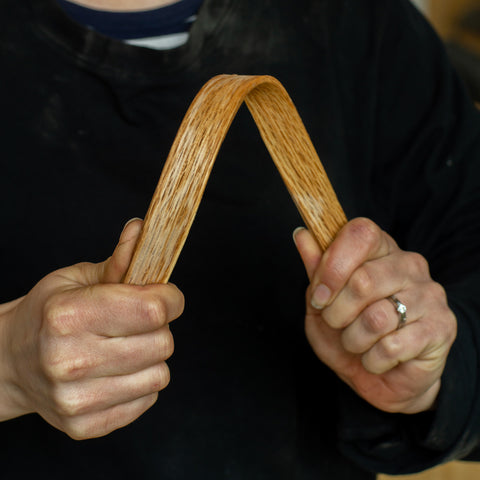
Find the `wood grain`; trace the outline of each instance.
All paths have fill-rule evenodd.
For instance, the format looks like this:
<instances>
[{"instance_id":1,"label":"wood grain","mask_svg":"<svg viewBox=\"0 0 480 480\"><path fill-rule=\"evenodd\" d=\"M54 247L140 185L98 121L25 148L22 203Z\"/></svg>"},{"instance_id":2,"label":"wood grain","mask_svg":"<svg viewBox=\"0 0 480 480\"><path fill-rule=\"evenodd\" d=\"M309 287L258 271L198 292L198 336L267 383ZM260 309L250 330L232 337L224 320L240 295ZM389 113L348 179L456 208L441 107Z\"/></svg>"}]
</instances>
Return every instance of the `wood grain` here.
<instances>
[{"instance_id":1,"label":"wood grain","mask_svg":"<svg viewBox=\"0 0 480 480\"><path fill-rule=\"evenodd\" d=\"M198 208L211 171L220 147L237 112L244 101L247 105L276 166L307 227L314 235L322 249L326 249L338 231L346 222L346 218L302 121L290 97L279 81L269 76L220 75L207 82L194 99L184 118L171 149L144 221L144 225L129 269L123 282L140 285L167 282L179 256Z\"/></svg>"}]
</instances>

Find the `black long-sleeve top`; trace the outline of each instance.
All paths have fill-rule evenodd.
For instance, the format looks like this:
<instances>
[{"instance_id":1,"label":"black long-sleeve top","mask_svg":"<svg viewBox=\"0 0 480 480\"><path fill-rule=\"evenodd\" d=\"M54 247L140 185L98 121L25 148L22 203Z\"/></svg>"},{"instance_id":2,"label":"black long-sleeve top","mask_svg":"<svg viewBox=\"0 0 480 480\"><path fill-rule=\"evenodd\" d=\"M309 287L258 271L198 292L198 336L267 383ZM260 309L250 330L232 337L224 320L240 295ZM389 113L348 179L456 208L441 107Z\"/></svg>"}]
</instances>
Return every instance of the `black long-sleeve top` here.
<instances>
[{"instance_id":1,"label":"black long-sleeve top","mask_svg":"<svg viewBox=\"0 0 480 480\"><path fill-rule=\"evenodd\" d=\"M473 453L479 441L480 423L477 349L480 342L480 118L448 62L442 44L416 9L407 0L205 0L185 46L165 52L129 46L74 23L50 0L3 0L0 4L0 125L2 152L0 183L1 224L0 247L2 270L1 302L21 296L49 271L83 260L100 261L110 255L125 220L144 214L178 126L192 98L207 79L219 73L272 74L282 82L296 104L348 217L367 216L389 232L403 249L421 252L429 262L432 276L446 288L449 302L458 319L458 336L448 360L435 411L409 416L383 413L364 403L313 355L303 334L304 292L308 283L290 234L302 222L245 109L239 113L222 148L196 220L172 279L186 295L186 313L172 325L177 350L169 362L172 380L153 408L131 425L104 438L75 443L34 414L0 424L2 478L181 479L202 478L215 479L372 479L375 471L402 474Z\"/></svg>"}]
</instances>

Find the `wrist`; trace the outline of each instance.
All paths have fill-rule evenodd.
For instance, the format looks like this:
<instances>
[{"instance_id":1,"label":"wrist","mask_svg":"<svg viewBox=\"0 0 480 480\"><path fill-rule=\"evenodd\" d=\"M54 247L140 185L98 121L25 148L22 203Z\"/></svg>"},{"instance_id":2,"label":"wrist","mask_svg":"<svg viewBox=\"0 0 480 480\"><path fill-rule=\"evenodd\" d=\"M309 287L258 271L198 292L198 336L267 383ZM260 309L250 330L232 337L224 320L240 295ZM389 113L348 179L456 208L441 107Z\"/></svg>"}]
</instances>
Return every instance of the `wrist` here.
<instances>
[{"instance_id":1,"label":"wrist","mask_svg":"<svg viewBox=\"0 0 480 480\"><path fill-rule=\"evenodd\" d=\"M18 306L22 301L24 297L0 305L0 421L11 419L29 413L22 390L18 384L17 377L14 366L12 338L10 333L13 325L16 320L15 314Z\"/></svg>"}]
</instances>

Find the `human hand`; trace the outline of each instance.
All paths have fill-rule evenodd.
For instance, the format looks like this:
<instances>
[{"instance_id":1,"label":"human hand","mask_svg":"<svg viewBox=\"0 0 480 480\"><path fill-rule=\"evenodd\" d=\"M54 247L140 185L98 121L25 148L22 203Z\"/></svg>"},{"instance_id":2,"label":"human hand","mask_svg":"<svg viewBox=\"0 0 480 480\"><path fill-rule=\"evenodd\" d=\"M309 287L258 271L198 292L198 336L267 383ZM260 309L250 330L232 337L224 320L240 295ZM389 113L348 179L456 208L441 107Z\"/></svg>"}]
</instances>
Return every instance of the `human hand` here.
<instances>
[{"instance_id":1,"label":"human hand","mask_svg":"<svg viewBox=\"0 0 480 480\"><path fill-rule=\"evenodd\" d=\"M141 226L141 221L133 221L126 225L112 257L100 264L82 263L53 272L41 280L28 295L0 308L0 353L2 361L0 368L0 418L5 419L36 411L49 423L75 439L97 438L132 422L155 403L159 391L166 387L169 381L169 370L165 362L173 352L173 340L168 323L180 315L183 309L183 296L174 285L131 286L119 283L128 267Z\"/></svg>"},{"instance_id":2,"label":"human hand","mask_svg":"<svg viewBox=\"0 0 480 480\"><path fill-rule=\"evenodd\" d=\"M375 407L388 412L416 413L433 408L440 386L440 380L448 353L456 335L456 318L449 308L443 288L431 279L427 262L418 254L401 250L389 235L368 219L359 218L349 222L339 233L328 249L323 254L311 234L306 229L297 229L294 237L311 283L307 291L305 326L306 335L315 354L359 395ZM407 307L406 323L399 329L399 314L389 297L393 295Z\"/></svg>"}]
</instances>

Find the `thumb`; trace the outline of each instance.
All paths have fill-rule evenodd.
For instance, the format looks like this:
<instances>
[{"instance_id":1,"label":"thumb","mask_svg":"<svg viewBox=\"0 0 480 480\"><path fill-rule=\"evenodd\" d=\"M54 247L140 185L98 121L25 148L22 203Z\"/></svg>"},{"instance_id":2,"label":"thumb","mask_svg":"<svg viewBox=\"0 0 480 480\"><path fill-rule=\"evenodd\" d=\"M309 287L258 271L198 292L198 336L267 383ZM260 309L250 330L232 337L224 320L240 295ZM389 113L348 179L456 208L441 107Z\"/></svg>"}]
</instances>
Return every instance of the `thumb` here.
<instances>
[{"instance_id":1,"label":"thumb","mask_svg":"<svg viewBox=\"0 0 480 480\"><path fill-rule=\"evenodd\" d=\"M315 273L320 263L322 256L322 251L314 237L308 230L303 227L298 227L293 233L294 242L299 252L305 267L309 280L312 281Z\"/></svg>"},{"instance_id":2,"label":"thumb","mask_svg":"<svg viewBox=\"0 0 480 480\"><path fill-rule=\"evenodd\" d=\"M120 283L130 264L138 238L142 229L143 221L137 218L133 218L127 222L121 234L117 245L111 257L101 264L103 270L100 274L101 283Z\"/></svg>"}]
</instances>

